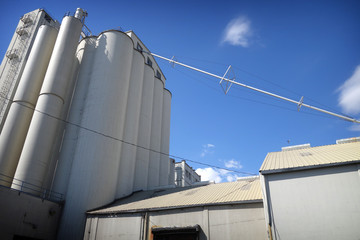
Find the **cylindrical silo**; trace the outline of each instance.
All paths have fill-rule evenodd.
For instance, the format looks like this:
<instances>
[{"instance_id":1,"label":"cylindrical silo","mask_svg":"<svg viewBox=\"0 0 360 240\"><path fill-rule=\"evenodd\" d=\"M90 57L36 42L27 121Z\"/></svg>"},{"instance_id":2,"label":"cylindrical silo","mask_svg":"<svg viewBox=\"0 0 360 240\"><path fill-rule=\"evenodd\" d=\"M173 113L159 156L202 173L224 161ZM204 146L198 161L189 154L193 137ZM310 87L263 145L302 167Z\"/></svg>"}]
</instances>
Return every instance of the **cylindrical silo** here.
<instances>
[{"instance_id":1,"label":"cylindrical silo","mask_svg":"<svg viewBox=\"0 0 360 240\"><path fill-rule=\"evenodd\" d=\"M144 75L141 102L140 118L139 123L137 147L136 156L135 171L134 186L134 191L141 190L148 190L148 165L149 167L150 150L151 126L153 107L154 77L154 71L151 66L145 64Z\"/></svg>"},{"instance_id":2,"label":"cylindrical silo","mask_svg":"<svg viewBox=\"0 0 360 240\"><path fill-rule=\"evenodd\" d=\"M144 57L141 52L134 50L133 53L133 59L129 87L127 104L126 111L126 116L124 130L124 134L122 138L125 143L122 144L122 147L120 160L116 198L123 197L132 193L133 189L135 173L135 168L137 146L136 148L135 144L137 143L138 135L138 130L140 114L141 104L141 97L143 84L144 70Z\"/></svg>"},{"instance_id":3,"label":"cylindrical silo","mask_svg":"<svg viewBox=\"0 0 360 240\"><path fill-rule=\"evenodd\" d=\"M0 184L10 187L16 169L33 113L44 78L55 42L57 36L58 30L52 27L43 24L39 29L21 78L11 106L2 132L0 136L0 175L0 181L3 177L3 175L7 176L6 182L0 182Z\"/></svg>"},{"instance_id":4,"label":"cylindrical silo","mask_svg":"<svg viewBox=\"0 0 360 240\"><path fill-rule=\"evenodd\" d=\"M73 97L67 121L69 122L66 126L59 158L56 169L52 190L61 193L65 195L67 190L70 172L79 134L79 127L81 124L82 114L84 110L84 105L87 95L90 77L91 76L97 37L90 37L82 40L79 45L77 51L77 56L80 66Z\"/></svg>"},{"instance_id":5,"label":"cylindrical silo","mask_svg":"<svg viewBox=\"0 0 360 240\"><path fill-rule=\"evenodd\" d=\"M161 134L161 149L160 172L160 185L162 186L170 184L174 184L173 183L169 183L170 161L168 154L169 154L170 131L170 123L171 101L171 94L169 90L168 89L164 89L163 98L163 103L162 120L161 127L162 125Z\"/></svg>"},{"instance_id":6,"label":"cylindrical silo","mask_svg":"<svg viewBox=\"0 0 360 240\"><path fill-rule=\"evenodd\" d=\"M87 210L107 204L114 200L117 187L117 179L121 150L121 139L123 135L127 97L133 53L133 42L127 35L122 32L116 31L107 31L99 35L97 46L95 52L89 84L87 91L87 97L83 108L81 124L79 131L76 148L74 154L65 201L66 201L59 230L58 239L81 239L83 234L83 230L85 223L85 216L84 214Z\"/></svg>"},{"instance_id":7,"label":"cylindrical silo","mask_svg":"<svg viewBox=\"0 0 360 240\"><path fill-rule=\"evenodd\" d=\"M53 149L53 144L55 140L60 120L68 89L67 88L71 83L72 68L75 55L75 51L77 46L83 24L80 19L66 15L63 20L60 29L49 64L40 93L36 107L29 129L15 174L17 180L27 182L22 186L29 187L34 190L33 194L38 194L43 182ZM18 182L14 181L12 187L18 189Z\"/></svg>"},{"instance_id":8,"label":"cylindrical silo","mask_svg":"<svg viewBox=\"0 0 360 240\"><path fill-rule=\"evenodd\" d=\"M164 84L161 79L155 77L154 83L153 102L153 106L151 126L151 132L150 149L153 151L150 151L150 159L148 169L149 167L148 182L148 187L151 188L156 187L160 185L160 167L161 161L160 163L161 154L160 156L161 146L162 115L163 103L163 94Z\"/></svg>"}]
</instances>

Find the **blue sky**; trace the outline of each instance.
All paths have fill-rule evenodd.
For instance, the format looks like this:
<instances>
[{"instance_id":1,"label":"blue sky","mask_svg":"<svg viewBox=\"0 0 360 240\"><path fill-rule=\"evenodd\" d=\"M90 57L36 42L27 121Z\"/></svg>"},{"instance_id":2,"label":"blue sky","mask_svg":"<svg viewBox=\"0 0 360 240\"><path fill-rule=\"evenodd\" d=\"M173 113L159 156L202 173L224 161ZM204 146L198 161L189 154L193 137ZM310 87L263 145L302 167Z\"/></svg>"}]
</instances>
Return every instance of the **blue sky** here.
<instances>
[{"instance_id":1,"label":"blue sky","mask_svg":"<svg viewBox=\"0 0 360 240\"><path fill-rule=\"evenodd\" d=\"M55 1L1 1L0 29L2 33L0 40L0 55L4 55L20 16L39 7L46 9L54 19L61 20L65 12L81 7L87 10L89 15L85 23L95 35L105 30L121 27L124 31L133 30L151 51L169 58L173 56L179 61L222 76L231 63L237 81L297 100L304 96L305 103L360 119L360 1L173 1ZM238 172L229 172L190 162L188 163L202 175L203 180L228 181L240 176L247 176L241 172L257 173L267 153L280 150L284 146L309 143L313 146L332 144L338 139L360 136L360 124L355 124L304 108L298 112L296 105L274 99L234 85L228 94L224 94L216 79L191 71L179 66L172 67L167 61L157 60L167 79L166 87L172 92L171 134L170 151L172 155L191 160L234 170Z\"/></svg>"}]
</instances>

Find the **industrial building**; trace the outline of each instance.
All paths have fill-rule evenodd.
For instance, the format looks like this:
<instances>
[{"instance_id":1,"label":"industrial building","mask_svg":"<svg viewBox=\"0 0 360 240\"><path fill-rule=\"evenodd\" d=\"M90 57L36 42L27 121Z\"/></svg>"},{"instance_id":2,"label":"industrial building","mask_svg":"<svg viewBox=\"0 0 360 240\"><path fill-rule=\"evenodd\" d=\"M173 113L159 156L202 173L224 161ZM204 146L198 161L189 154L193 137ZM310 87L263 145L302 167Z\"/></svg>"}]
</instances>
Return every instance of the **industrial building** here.
<instances>
[{"instance_id":1,"label":"industrial building","mask_svg":"<svg viewBox=\"0 0 360 240\"><path fill-rule=\"evenodd\" d=\"M360 138L337 140L338 144L310 148L310 144L285 148L280 152L272 152L267 155L260 169L260 174L264 198L264 207L267 227L273 239L358 239L360 235L360 148Z\"/></svg>"},{"instance_id":2,"label":"industrial building","mask_svg":"<svg viewBox=\"0 0 360 240\"><path fill-rule=\"evenodd\" d=\"M201 176L196 173L194 169L187 164L185 160L180 161L182 162L175 162L175 185L178 187L183 187L188 186L201 182Z\"/></svg>"},{"instance_id":3,"label":"industrial building","mask_svg":"<svg viewBox=\"0 0 360 240\"><path fill-rule=\"evenodd\" d=\"M41 25L47 25L52 26L58 29L60 25L57 21L53 19L42 9L37 9L22 16L17 26L8 48L0 66L0 95L4 97L0 102L0 133L1 131L12 101L14 97L18 84L31 50L34 43L35 37Z\"/></svg>"},{"instance_id":4,"label":"industrial building","mask_svg":"<svg viewBox=\"0 0 360 240\"><path fill-rule=\"evenodd\" d=\"M360 220L360 138L338 140L334 145L312 147L308 144L283 148L280 152L269 152L260 169L260 177L241 178L237 182L214 184L194 184L201 178L183 161L176 166L174 160L169 158L171 94L165 87L166 79L149 50L133 31L106 30L97 35L85 35L84 25L87 12L78 8L74 14L67 14L60 25L43 10L39 9L22 16L0 68L1 107L0 160L0 239L142 239L167 239L175 236L191 239L357 239L360 234L359 228Z\"/></svg>"},{"instance_id":5,"label":"industrial building","mask_svg":"<svg viewBox=\"0 0 360 240\"><path fill-rule=\"evenodd\" d=\"M100 209L88 212L87 221L84 235L84 239L131 239L197 239L201 240L210 239L266 239L266 232L261 189L259 177L244 178L234 182L210 184L203 186L190 186L182 188L161 189L157 190L137 192L129 197L121 199L110 205Z\"/></svg>"},{"instance_id":6,"label":"industrial building","mask_svg":"<svg viewBox=\"0 0 360 240\"><path fill-rule=\"evenodd\" d=\"M174 185L174 180L169 153L171 92L165 88L165 77L147 48L132 31L107 30L95 36L86 36L83 29L87 12L79 8L75 13L64 16L59 29L51 24L42 25L41 19L50 17L42 10L36 10L24 16L34 16L29 39L34 43L16 51L17 55L6 54L1 69L8 69L9 60L21 59L25 69L13 76L10 70L4 70L5 81L1 78L1 86L8 86L8 79L16 86L2 90L8 95L15 96L1 99L2 106L9 105L7 114L3 115L4 123L0 138L0 167L1 185L9 188L54 201L64 201L58 235L58 239L78 239L82 237L86 211L110 203L118 198L130 195L133 191L150 189L161 186ZM15 31L14 38L17 46L19 31ZM16 56L23 56L26 51L30 51L28 58ZM23 17L19 22L20 26L28 18ZM38 31L33 30L38 26Z\"/></svg>"}]
</instances>

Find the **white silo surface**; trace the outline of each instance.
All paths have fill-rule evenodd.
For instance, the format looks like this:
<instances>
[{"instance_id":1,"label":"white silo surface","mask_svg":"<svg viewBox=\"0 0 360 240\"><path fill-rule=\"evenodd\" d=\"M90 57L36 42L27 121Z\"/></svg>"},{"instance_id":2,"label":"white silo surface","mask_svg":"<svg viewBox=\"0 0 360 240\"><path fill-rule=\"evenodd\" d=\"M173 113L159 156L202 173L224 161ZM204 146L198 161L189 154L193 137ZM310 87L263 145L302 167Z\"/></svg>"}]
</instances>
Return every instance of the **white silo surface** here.
<instances>
[{"instance_id":1,"label":"white silo surface","mask_svg":"<svg viewBox=\"0 0 360 240\"><path fill-rule=\"evenodd\" d=\"M9 187L11 186L11 182L10 178L14 177L15 172L33 113L36 103L44 78L55 42L57 36L58 30L52 27L43 24L39 29L21 78L6 120L4 126L3 130L0 136L0 165L1 173L9 177L6 183L1 182L1 184Z\"/></svg>"},{"instance_id":2,"label":"white silo surface","mask_svg":"<svg viewBox=\"0 0 360 240\"><path fill-rule=\"evenodd\" d=\"M159 186L160 182L160 160L161 156L159 152L160 152L161 148L161 132L163 100L163 93L164 85L163 81L156 77L154 81L153 104L153 111L151 125L151 132L150 149L154 151L150 151L150 160L148 168L149 168L148 181L148 187L150 188L154 187Z\"/></svg>"},{"instance_id":3,"label":"white silo surface","mask_svg":"<svg viewBox=\"0 0 360 240\"><path fill-rule=\"evenodd\" d=\"M153 104L154 80L154 70L149 65L145 65L141 104L140 117L138 133L137 149L136 154L135 174L134 185L134 191L141 190L146 190L148 186L148 169L150 154L149 150L150 146L151 128Z\"/></svg>"},{"instance_id":4,"label":"white silo surface","mask_svg":"<svg viewBox=\"0 0 360 240\"><path fill-rule=\"evenodd\" d=\"M90 77L91 75L96 43L96 37L90 37L82 40L79 44L77 51L77 56L80 66L78 76L69 114L67 121L69 122L66 126L60 154L55 173L55 176L52 190L59 193L66 194L73 159L78 137L82 117L82 113L84 109L84 103L86 100Z\"/></svg>"},{"instance_id":5,"label":"white silo surface","mask_svg":"<svg viewBox=\"0 0 360 240\"><path fill-rule=\"evenodd\" d=\"M81 124L83 128L79 130L78 140L72 165L66 197L66 201L58 236L59 239L80 239L83 233L83 229L85 222L84 214L87 210L107 204L114 200L117 186L117 179L121 149L121 141L117 141L123 136L123 130L125 119L126 104L127 98L133 52L133 42L128 36L121 32L117 31L108 31L101 34L98 38L98 45L95 51L93 67L87 92L87 98L84 106Z\"/></svg>"},{"instance_id":6,"label":"white silo surface","mask_svg":"<svg viewBox=\"0 0 360 240\"><path fill-rule=\"evenodd\" d=\"M136 148L135 144L137 143L138 135L139 124L141 104L141 98L144 74L144 57L139 51L135 50L133 52L133 59L130 79L126 112L126 116L124 130L124 134L122 138L126 143L123 143L121 153L118 177L117 189L116 198L123 197L132 193L133 189L135 173L135 168L137 146ZM131 143L135 145L127 144L127 143Z\"/></svg>"},{"instance_id":7,"label":"white silo surface","mask_svg":"<svg viewBox=\"0 0 360 240\"><path fill-rule=\"evenodd\" d=\"M42 185L53 149L53 144L56 137L57 129L59 125L59 120L55 119L61 117L62 110L69 83L71 80L71 73L75 51L78 43L82 26L82 22L77 18L66 16L63 20L60 29L49 64L36 106L36 110L33 116L20 158L18 166L15 174L15 178L37 186L41 187ZM13 184L14 189L18 187Z\"/></svg>"},{"instance_id":8,"label":"white silo surface","mask_svg":"<svg viewBox=\"0 0 360 240\"><path fill-rule=\"evenodd\" d=\"M160 125L162 126L161 133L161 153L163 153L160 157L160 185L162 186L172 184L174 184L174 182L170 183L169 181L170 165L170 160L168 155L169 153L170 130L170 124L171 102L171 94L169 90L164 88L163 99L162 124Z\"/></svg>"},{"instance_id":9,"label":"white silo surface","mask_svg":"<svg viewBox=\"0 0 360 240\"><path fill-rule=\"evenodd\" d=\"M43 188L47 189L51 188L54 177L54 173L57 163L59 157L59 153L64 135L64 130L67 125L65 121L59 121L59 125L55 134L55 141L54 141L52 154L49 160L48 168L47 168L45 177L43 183ZM70 78L73 79L69 81L69 85L67 88L68 90L64 96L64 104L62 108L62 112L60 118L66 120L68 116L70 105L74 91L74 87L78 75L79 69L80 64L79 59L81 60L83 53L82 49L78 52L79 46L74 56L72 68Z\"/></svg>"}]
</instances>

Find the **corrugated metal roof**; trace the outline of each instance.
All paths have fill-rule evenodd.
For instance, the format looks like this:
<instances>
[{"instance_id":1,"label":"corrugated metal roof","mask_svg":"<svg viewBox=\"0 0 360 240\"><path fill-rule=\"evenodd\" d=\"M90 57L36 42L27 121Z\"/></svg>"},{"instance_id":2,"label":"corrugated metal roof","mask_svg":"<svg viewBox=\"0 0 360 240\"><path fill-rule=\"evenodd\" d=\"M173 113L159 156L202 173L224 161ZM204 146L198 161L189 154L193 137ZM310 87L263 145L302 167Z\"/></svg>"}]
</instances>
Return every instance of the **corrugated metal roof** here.
<instances>
[{"instance_id":1,"label":"corrugated metal roof","mask_svg":"<svg viewBox=\"0 0 360 240\"><path fill-rule=\"evenodd\" d=\"M203 186L196 186L181 188L174 188L170 189L145 191L137 192L126 198L119 200L110 206L102 208L103 209L87 212L90 214L104 214L126 212L135 212L164 209L175 208L194 207L196 206L230 204L245 202L262 201L262 195L259 177L251 179L246 179L235 182L222 183Z\"/></svg>"},{"instance_id":2,"label":"corrugated metal roof","mask_svg":"<svg viewBox=\"0 0 360 240\"><path fill-rule=\"evenodd\" d=\"M288 151L274 152L268 153L260 169L260 172L265 173L277 172L279 170L283 171L304 168L315 167L328 166L349 163L360 162L360 142L353 142L351 143L347 143L315 147L295 150Z\"/></svg>"}]
</instances>

